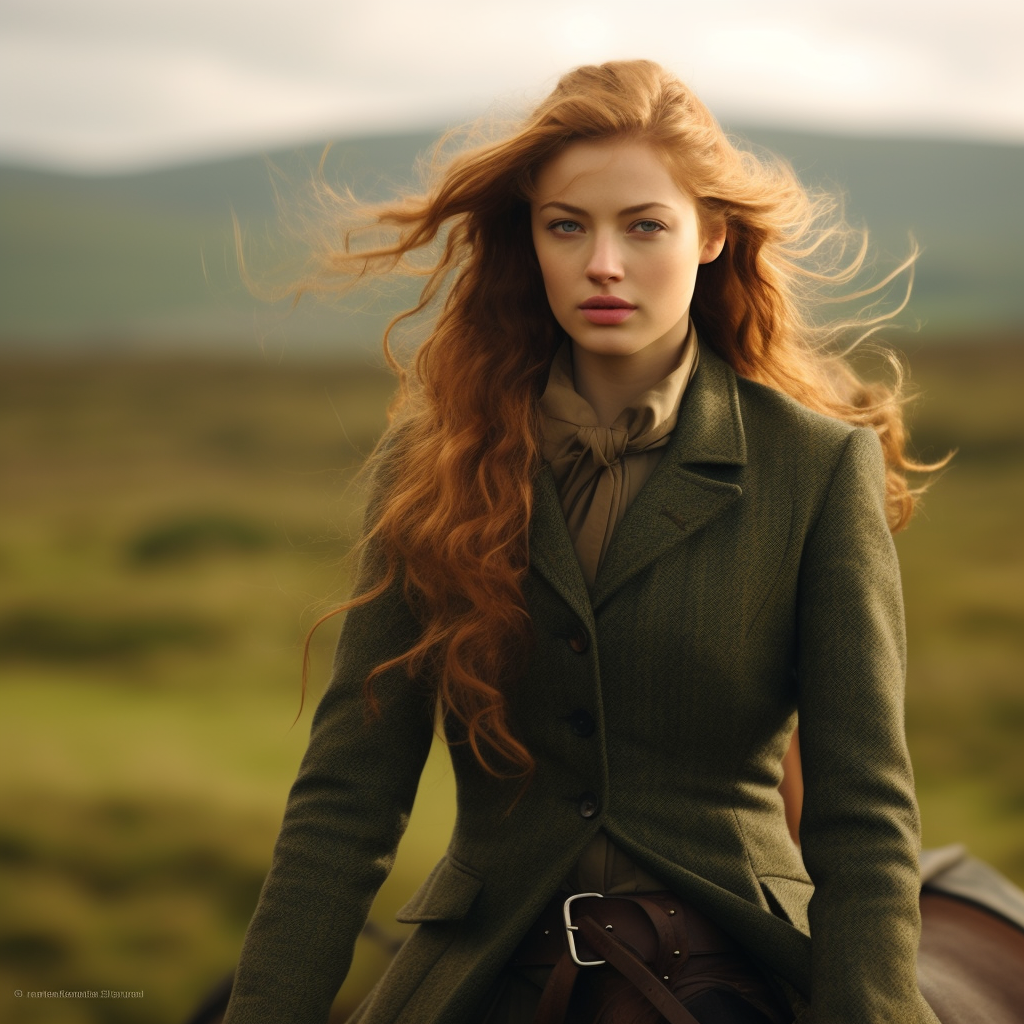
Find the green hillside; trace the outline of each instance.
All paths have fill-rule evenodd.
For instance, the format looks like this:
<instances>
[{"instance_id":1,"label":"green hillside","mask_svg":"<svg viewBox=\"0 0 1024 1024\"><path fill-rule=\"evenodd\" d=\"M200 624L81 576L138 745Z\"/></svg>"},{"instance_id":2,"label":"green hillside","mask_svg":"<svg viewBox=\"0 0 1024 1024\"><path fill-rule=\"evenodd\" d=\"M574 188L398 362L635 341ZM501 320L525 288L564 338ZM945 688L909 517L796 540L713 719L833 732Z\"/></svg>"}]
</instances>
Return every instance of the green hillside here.
<instances>
[{"instance_id":1,"label":"green hillside","mask_svg":"<svg viewBox=\"0 0 1024 1024\"><path fill-rule=\"evenodd\" d=\"M275 213L275 188L288 205L301 196L322 151L318 147L123 176L81 177L0 166L0 346L206 349L279 352L291 346L326 353L376 345L385 316L378 301L375 312L276 308L255 301L239 281L231 225L231 210L237 211L257 265L268 269L287 257L281 251L283 234ZM870 227L886 267L906 252L909 231L924 246L908 321L922 320L931 334L1020 327L1024 322L1024 209L1015 192L1024 175L1024 147L918 140L844 138L739 128L736 132L785 155L808 183L827 184L847 194L850 220ZM328 158L328 180L373 195L413 180L412 161L433 140L433 133L347 140L334 146Z\"/></svg>"},{"instance_id":2,"label":"green hillside","mask_svg":"<svg viewBox=\"0 0 1024 1024\"><path fill-rule=\"evenodd\" d=\"M341 346L365 344L378 336L381 318L319 310L291 312L286 303L277 309L254 299L242 284L237 266L231 216L236 212L259 265L272 265L283 234L278 224L275 189L289 202L302 194L323 151L318 147L123 176L96 177L74 176L16 168L0 168L0 344L8 348L41 344L51 348L81 347L257 351L264 342L279 349L295 341L306 348L318 340L339 338L338 321L348 325L340 333ZM432 133L391 139L355 140L337 145L331 153L329 173L369 194L379 193L385 182L407 183L416 153L431 144Z\"/></svg>"},{"instance_id":3,"label":"green hillside","mask_svg":"<svg viewBox=\"0 0 1024 1024\"><path fill-rule=\"evenodd\" d=\"M912 233L924 251L918 263L911 312L934 332L952 336L972 327L1024 325L1024 205L1018 199L1024 176L1024 147L903 139L861 139L742 129L742 135L787 157L805 181L824 185L847 195L847 215L852 224L867 226L882 252L898 257L906 252L908 235Z\"/></svg>"}]
</instances>

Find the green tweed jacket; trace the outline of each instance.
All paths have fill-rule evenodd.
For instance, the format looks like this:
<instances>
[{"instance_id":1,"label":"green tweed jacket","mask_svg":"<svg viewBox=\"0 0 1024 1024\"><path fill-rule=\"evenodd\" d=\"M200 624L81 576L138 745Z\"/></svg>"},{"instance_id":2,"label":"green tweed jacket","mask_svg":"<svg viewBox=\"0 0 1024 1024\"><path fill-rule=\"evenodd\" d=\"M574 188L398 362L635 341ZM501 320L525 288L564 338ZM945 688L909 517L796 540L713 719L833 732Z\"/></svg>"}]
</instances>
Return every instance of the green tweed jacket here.
<instances>
[{"instance_id":1,"label":"green tweed jacket","mask_svg":"<svg viewBox=\"0 0 1024 1024\"><path fill-rule=\"evenodd\" d=\"M600 827L635 860L713 918L791 988L799 1019L822 1024L936 1024L914 977L918 934L918 818L903 726L904 641L899 571L883 508L883 463L876 435L812 413L777 392L741 379L705 346L665 456L626 514L590 593L582 579L549 470L536 478L526 594L536 640L512 698L511 721L537 761L536 777L509 814L517 786L485 775L464 744L451 748L458 791L457 821L447 854L398 917L419 925L354 1020L362 1024L473 1024L481 1000L524 933ZM321 1024L349 967L353 946L404 829L432 736L432 705L420 686L399 670L378 681L381 715L368 717L360 689L369 669L410 647L417 626L397 588L346 617L331 683L314 718L310 745L290 797L272 866L246 939L227 1024ZM780 761L798 712L806 782L801 855L789 838L779 795ZM596 723L592 733L571 727L582 710Z\"/></svg>"}]
</instances>

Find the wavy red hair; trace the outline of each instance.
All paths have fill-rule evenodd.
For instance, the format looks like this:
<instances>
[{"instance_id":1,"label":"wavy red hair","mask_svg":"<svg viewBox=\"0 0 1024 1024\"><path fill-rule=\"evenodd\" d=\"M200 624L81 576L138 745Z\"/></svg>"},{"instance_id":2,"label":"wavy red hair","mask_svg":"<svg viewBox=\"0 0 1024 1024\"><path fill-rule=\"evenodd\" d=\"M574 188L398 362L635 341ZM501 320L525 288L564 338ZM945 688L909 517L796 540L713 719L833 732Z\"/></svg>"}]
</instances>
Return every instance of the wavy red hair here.
<instances>
[{"instance_id":1,"label":"wavy red hair","mask_svg":"<svg viewBox=\"0 0 1024 1024\"><path fill-rule=\"evenodd\" d=\"M341 291L357 279L395 272L426 276L419 303L393 320L384 336L384 354L400 380L391 428L370 460L380 471L363 542L375 550L379 571L362 592L326 617L368 601L399 582L423 630L411 649L375 670L366 683L370 700L374 676L397 666L430 681L449 726L457 724L481 765L491 773L530 776L533 758L509 727L505 701L532 631L523 596L534 477L540 465L536 403L562 334L547 303L530 233L529 208L535 174L551 157L576 140L622 137L648 142L660 152L682 187L695 198L704 226L726 224L726 246L717 261L700 267L691 313L700 336L742 375L777 388L814 410L878 431L887 461L887 515L894 531L907 523L915 500L905 473L920 468L907 455L898 375L894 386L864 384L830 342L872 332L884 316L820 324L812 319L838 285L849 285L865 266L866 239L848 228L832 198L808 193L785 163L738 150L692 91L653 62L631 61L577 68L510 134L437 161L427 192L359 210L365 228L344 232L344 245L323 245L296 293ZM396 359L389 344L396 324L434 309L441 307L409 370ZM891 276L864 294L873 293L913 263L913 255Z\"/></svg>"}]
</instances>

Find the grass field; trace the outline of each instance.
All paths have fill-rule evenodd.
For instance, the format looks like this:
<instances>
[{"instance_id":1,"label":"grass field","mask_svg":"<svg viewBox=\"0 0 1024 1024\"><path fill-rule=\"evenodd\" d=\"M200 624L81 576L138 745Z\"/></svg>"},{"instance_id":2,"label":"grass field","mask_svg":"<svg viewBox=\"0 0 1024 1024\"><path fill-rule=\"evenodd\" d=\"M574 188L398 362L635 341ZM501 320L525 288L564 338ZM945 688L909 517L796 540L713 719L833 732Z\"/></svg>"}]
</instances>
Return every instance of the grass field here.
<instances>
[{"instance_id":1,"label":"grass field","mask_svg":"<svg viewBox=\"0 0 1024 1024\"><path fill-rule=\"evenodd\" d=\"M266 867L289 784L304 747L309 713L296 722L301 637L320 611L347 594L346 555L357 529L361 494L351 477L384 423L389 380L368 367L234 361L21 360L0 366L0 455L4 484L0 546L0 742L5 768L0 783L0 1018L12 1022L175 1024L233 963ZM961 841L1024 884L1024 408L1019 397L1024 345L991 343L921 349L913 355L914 381L925 396L914 413L918 449L929 455L960 449L899 545L905 575L910 649L908 728L917 771L927 845ZM450 778L443 749L428 764L410 832L392 877L375 904L374 918L389 936L402 935L391 915L446 846L452 811ZM386 954L365 941L338 1006L351 1006L381 969ZM145 992L133 1000L18 1000L12 991L82 988ZM320 631L313 648L313 688L322 685L336 629Z\"/></svg>"}]
</instances>

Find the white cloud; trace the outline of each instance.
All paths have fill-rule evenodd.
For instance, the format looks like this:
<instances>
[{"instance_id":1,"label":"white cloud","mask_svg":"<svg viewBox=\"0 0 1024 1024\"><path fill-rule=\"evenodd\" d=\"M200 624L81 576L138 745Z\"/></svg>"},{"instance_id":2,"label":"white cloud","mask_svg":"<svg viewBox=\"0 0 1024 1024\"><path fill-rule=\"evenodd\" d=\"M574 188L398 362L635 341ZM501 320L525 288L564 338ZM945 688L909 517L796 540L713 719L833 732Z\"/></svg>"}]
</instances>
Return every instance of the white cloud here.
<instances>
[{"instance_id":1,"label":"white cloud","mask_svg":"<svg viewBox=\"0 0 1024 1024\"><path fill-rule=\"evenodd\" d=\"M507 105L523 105L549 89L560 72L575 64L614 57L651 56L689 80L721 117L845 131L961 134L1024 141L1024 64L1017 53L1024 34L1024 7L997 0L973 0L968 19L961 5L941 0L864 0L854 11L800 0L778 0L767 15L764 4L738 0L687 10L675 0L639 0L628 10L607 0L519 0L515 6L462 0L391 0L354 4L324 0L122 0L6 0L0 11L0 154L94 168L137 164L357 132L429 125L478 113L497 98Z\"/></svg>"}]
</instances>

